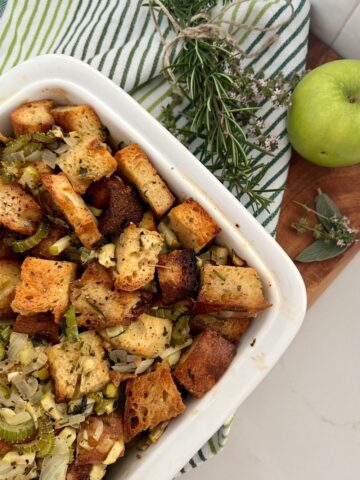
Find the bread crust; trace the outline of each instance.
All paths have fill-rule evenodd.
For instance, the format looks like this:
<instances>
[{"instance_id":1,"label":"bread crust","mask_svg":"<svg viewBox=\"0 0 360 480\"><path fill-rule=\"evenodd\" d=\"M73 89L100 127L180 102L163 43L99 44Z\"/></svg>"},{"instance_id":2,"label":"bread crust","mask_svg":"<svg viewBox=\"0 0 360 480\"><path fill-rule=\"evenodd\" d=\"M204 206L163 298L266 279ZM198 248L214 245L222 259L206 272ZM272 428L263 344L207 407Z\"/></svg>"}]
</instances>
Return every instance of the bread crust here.
<instances>
[{"instance_id":1,"label":"bread crust","mask_svg":"<svg viewBox=\"0 0 360 480\"><path fill-rule=\"evenodd\" d=\"M208 330L204 330L194 341L176 367L173 372L175 379L193 395L198 398L203 397L219 380L228 368L236 353L236 349L234 345L225 339L215 331Z\"/></svg>"},{"instance_id":2,"label":"bread crust","mask_svg":"<svg viewBox=\"0 0 360 480\"><path fill-rule=\"evenodd\" d=\"M191 197L171 210L168 215L170 222L170 226L183 246L189 249L193 249L196 253L203 249L207 244L211 242L220 231L221 229L201 205L193 199Z\"/></svg>"},{"instance_id":3,"label":"bread crust","mask_svg":"<svg viewBox=\"0 0 360 480\"><path fill-rule=\"evenodd\" d=\"M148 158L146 154L138 144L131 144L114 154L118 165L118 170L123 178L127 179L131 183L137 188L143 200L149 204L152 210L158 218L163 217L175 202L175 198Z\"/></svg>"},{"instance_id":4,"label":"bread crust","mask_svg":"<svg viewBox=\"0 0 360 480\"><path fill-rule=\"evenodd\" d=\"M54 119L51 113L51 111L53 104L52 100L40 100L22 104L11 113L10 117L15 137L17 137L24 134L38 132L46 132L52 128L54 124Z\"/></svg>"},{"instance_id":5,"label":"bread crust","mask_svg":"<svg viewBox=\"0 0 360 480\"><path fill-rule=\"evenodd\" d=\"M70 283L75 277L77 265L71 262L49 260L27 257L21 265L21 270L20 283L16 286L15 297L11 305L12 310L23 315L30 315L39 313L50 312L54 315L55 322L60 323L62 316L68 308L69 302L69 291Z\"/></svg>"}]
</instances>

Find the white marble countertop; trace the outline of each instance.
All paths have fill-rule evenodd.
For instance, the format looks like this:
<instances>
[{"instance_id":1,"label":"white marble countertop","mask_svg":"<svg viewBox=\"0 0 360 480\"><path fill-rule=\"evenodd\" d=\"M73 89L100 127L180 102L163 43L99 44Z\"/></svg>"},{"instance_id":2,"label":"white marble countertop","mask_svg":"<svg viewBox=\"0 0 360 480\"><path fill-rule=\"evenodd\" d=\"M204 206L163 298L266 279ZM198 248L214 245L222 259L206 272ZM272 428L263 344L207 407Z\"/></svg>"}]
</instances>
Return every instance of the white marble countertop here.
<instances>
[{"instance_id":1,"label":"white marble countertop","mask_svg":"<svg viewBox=\"0 0 360 480\"><path fill-rule=\"evenodd\" d=\"M329 480L352 480L359 478L360 466L360 384L359 377L360 353L360 254L358 254L308 312L302 328L292 344L279 362L262 383L238 410L228 442L223 452L185 476L183 480L316 480L322 478Z\"/></svg>"}]
</instances>

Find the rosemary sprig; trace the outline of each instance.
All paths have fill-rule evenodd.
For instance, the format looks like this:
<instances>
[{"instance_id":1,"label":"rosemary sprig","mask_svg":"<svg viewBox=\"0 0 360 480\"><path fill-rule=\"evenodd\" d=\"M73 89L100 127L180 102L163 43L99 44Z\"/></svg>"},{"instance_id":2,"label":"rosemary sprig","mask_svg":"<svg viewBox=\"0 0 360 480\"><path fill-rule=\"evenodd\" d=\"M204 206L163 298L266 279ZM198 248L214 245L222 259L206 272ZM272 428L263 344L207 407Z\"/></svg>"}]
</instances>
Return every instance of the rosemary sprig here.
<instances>
[{"instance_id":1,"label":"rosemary sprig","mask_svg":"<svg viewBox=\"0 0 360 480\"><path fill-rule=\"evenodd\" d=\"M186 145L190 145L196 138L201 140L198 151L200 159L239 199L246 193L254 212L267 208L272 201L265 195L276 190L261 188L261 183L270 165L262 160L257 160L254 152L272 156L278 146L277 138L265 134L265 124L257 115L257 111L266 100L272 100L276 106L285 105L289 98L291 89L297 79L286 82L282 76L266 80L262 72L257 74L251 69L241 67L241 55L229 39L219 34L215 34L199 38L184 37L180 52L169 68L176 77L171 103L164 108L161 119L165 126ZM197 26L207 22L213 7L217 4L217 0L162 0L163 4L171 15L182 29ZM179 127L178 123L184 124L185 119L187 125ZM182 103L183 111L178 107Z\"/></svg>"}]
</instances>

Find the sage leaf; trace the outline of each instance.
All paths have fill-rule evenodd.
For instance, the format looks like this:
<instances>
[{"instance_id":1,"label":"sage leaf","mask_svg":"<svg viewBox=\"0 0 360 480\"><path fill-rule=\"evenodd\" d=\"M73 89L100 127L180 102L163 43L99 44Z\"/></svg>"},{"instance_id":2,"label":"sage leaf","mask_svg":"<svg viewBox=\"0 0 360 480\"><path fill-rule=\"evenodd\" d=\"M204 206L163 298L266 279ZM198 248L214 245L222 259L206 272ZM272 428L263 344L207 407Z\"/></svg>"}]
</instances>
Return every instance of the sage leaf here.
<instances>
[{"instance_id":1,"label":"sage leaf","mask_svg":"<svg viewBox=\"0 0 360 480\"><path fill-rule=\"evenodd\" d=\"M315 241L309 246L302 251L295 259L297 261L303 263L309 263L313 262L326 260L337 256L341 254L347 250L348 246L341 247L337 246L335 242L327 243L320 239Z\"/></svg>"},{"instance_id":2,"label":"sage leaf","mask_svg":"<svg viewBox=\"0 0 360 480\"><path fill-rule=\"evenodd\" d=\"M333 201L327 194L321 192L316 196L315 200L315 204L316 212L322 215L318 217L320 221L328 232L333 226L332 222L328 219L335 216L341 219L342 215L336 204ZM326 216L328 218L322 218Z\"/></svg>"}]
</instances>

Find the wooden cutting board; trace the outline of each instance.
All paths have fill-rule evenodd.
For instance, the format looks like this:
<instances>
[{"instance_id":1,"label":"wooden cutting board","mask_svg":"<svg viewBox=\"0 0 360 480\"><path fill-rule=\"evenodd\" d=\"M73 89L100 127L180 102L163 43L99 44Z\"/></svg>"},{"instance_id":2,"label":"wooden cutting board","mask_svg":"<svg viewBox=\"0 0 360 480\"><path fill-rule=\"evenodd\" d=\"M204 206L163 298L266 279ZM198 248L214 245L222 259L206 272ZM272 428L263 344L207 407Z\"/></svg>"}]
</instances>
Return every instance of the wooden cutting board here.
<instances>
[{"instance_id":1,"label":"wooden cutting board","mask_svg":"<svg viewBox=\"0 0 360 480\"><path fill-rule=\"evenodd\" d=\"M353 227L360 229L360 164L355 166L333 169L316 166L304 160L297 153L293 152L287 183L281 210L276 239L292 259L314 240L311 234L297 234L289 225L304 215L304 210L295 204L295 200L313 207L317 189L319 188L333 199L342 213L348 217ZM308 295L308 308L310 307L360 249L360 241L340 256L326 261L303 264L295 262L304 280ZM329 48L314 35L310 35L307 67L312 69L321 64L341 58L334 51Z\"/></svg>"}]
</instances>

